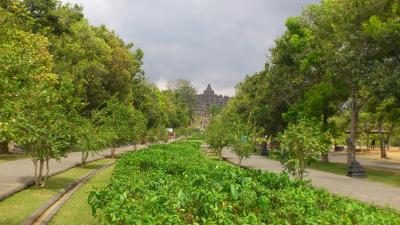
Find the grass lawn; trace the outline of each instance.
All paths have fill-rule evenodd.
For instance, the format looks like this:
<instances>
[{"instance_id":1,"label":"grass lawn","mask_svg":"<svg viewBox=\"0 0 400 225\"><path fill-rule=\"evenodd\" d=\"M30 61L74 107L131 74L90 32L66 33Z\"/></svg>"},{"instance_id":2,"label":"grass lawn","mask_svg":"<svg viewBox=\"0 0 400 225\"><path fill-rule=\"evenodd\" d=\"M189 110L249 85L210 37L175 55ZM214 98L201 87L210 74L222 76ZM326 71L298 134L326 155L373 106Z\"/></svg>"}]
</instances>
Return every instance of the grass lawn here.
<instances>
[{"instance_id":1,"label":"grass lawn","mask_svg":"<svg viewBox=\"0 0 400 225\"><path fill-rule=\"evenodd\" d=\"M91 213L91 209L87 201L89 193L96 188L103 187L109 184L114 165L113 165L90 179L89 181L79 188L67 202L62 207L55 217L51 220L49 224L54 225L92 225L101 223L97 219L93 217Z\"/></svg>"},{"instance_id":2,"label":"grass lawn","mask_svg":"<svg viewBox=\"0 0 400 225\"><path fill-rule=\"evenodd\" d=\"M396 172L381 170L373 168L365 168L365 169L367 173L367 177L366 179L370 181L379 182L387 184L398 187L400 187L400 173ZM347 167L345 164L337 163L325 163L317 161L318 162L312 162L310 166L307 167L312 169L329 172L341 175L346 175L347 171Z\"/></svg>"},{"instance_id":3,"label":"grass lawn","mask_svg":"<svg viewBox=\"0 0 400 225\"><path fill-rule=\"evenodd\" d=\"M40 207L54 196L60 190L80 177L112 161L111 159L103 159L88 164L86 168L78 167L70 169L64 172L49 178L46 187L42 189L40 189L35 186L26 189L19 192L0 202L0 224L15 225L19 224L27 217L38 208Z\"/></svg>"},{"instance_id":4,"label":"grass lawn","mask_svg":"<svg viewBox=\"0 0 400 225\"><path fill-rule=\"evenodd\" d=\"M28 157L26 154L21 153L15 154L17 153L10 153L8 154L0 154L0 163L16 160L20 159L24 159Z\"/></svg>"}]
</instances>

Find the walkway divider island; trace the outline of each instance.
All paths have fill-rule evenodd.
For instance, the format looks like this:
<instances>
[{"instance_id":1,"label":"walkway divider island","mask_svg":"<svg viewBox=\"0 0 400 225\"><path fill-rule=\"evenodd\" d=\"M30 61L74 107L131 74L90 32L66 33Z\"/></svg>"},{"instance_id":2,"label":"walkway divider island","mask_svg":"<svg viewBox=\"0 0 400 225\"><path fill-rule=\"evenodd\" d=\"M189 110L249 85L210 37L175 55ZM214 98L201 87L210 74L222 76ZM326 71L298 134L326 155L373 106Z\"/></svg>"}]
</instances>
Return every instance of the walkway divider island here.
<instances>
[{"instance_id":1,"label":"walkway divider island","mask_svg":"<svg viewBox=\"0 0 400 225\"><path fill-rule=\"evenodd\" d=\"M306 178L310 179L313 186L317 188L322 188L334 194L342 196L383 207L387 206L395 209L400 210L400 188L375 182L367 181L361 178L353 178L343 175L339 175L321 171L311 169L307 169ZM259 169L277 173L282 173L283 168L279 161L272 160L260 155L251 155L251 157L242 161L242 168ZM224 149L223 156L226 160L234 164L237 164L237 156L229 149Z\"/></svg>"},{"instance_id":2,"label":"walkway divider island","mask_svg":"<svg viewBox=\"0 0 400 225\"><path fill-rule=\"evenodd\" d=\"M35 180L34 175L33 162L29 159L23 159L2 163L0 165L0 201L34 184ZM81 165L81 152L73 152L68 154L66 158L62 158L60 161L52 160L50 162L50 172L49 176L53 176L72 168L76 167ZM106 149L96 154L90 155L87 162L90 162L110 157L111 151L110 149ZM134 145L128 145L116 149L115 155L122 154L126 152L134 150ZM147 145L137 145L136 148L138 150L147 147Z\"/></svg>"}]
</instances>

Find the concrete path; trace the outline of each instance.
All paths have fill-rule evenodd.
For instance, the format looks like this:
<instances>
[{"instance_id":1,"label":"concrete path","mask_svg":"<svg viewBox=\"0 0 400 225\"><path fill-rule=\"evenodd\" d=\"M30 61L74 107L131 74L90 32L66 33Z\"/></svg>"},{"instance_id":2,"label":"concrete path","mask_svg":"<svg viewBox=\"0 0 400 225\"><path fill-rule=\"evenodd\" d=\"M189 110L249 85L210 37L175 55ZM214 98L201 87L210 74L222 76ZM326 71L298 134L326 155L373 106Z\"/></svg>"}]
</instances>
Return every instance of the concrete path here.
<instances>
[{"instance_id":1,"label":"concrete path","mask_svg":"<svg viewBox=\"0 0 400 225\"><path fill-rule=\"evenodd\" d=\"M23 159L2 163L0 165L0 201L5 198L12 194L29 186L34 183L34 169L33 162L29 159ZM77 166L81 161L81 152L73 152L69 153L67 158L62 158L60 162L53 160L50 161L50 175L56 174L73 167ZM111 152L109 148L95 155L90 155L87 162L103 158L110 155ZM115 154L121 154L128 151L131 151L135 148L132 146L126 146L119 148L117 148ZM136 149L141 149L147 146L145 145L138 145Z\"/></svg>"},{"instance_id":2,"label":"concrete path","mask_svg":"<svg viewBox=\"0 0 400 225\"><path fill-rule=\"evenodd\" d=\"M360 162L362 166L375 168L378 169L388 170L396 172L400 172L400 163L398 162L385 159L369 159L362 156L364 155L357 155L357 161L359 161ZM332 162L341 163L345 164L347 161L347 155L344 153L329 153L329 161Z\"/></svg>"},{"instance_id":3,"label":"concrete path","mask_svg":"<svg viewBox=\"0 0 400 225\"><path fill-rule=\"evenodd\" d=\"M400 188L394 187L379 183L371 182L361 179L354 178L310 169L309 168L306 177L311 180L313 185L319 188L323 188L330 192L335 194L370 203L380 206L389 206L400 210ZM242 161L242 166L248 168L267 170L272 172L281 173L283 169L281 164L277 161L268 159L262 156L256 155L252 155L251 157ZM227 160L233 163L237 164L237 156L228 149L224 149L223 156Z\"/></svg>"}]
</instances>

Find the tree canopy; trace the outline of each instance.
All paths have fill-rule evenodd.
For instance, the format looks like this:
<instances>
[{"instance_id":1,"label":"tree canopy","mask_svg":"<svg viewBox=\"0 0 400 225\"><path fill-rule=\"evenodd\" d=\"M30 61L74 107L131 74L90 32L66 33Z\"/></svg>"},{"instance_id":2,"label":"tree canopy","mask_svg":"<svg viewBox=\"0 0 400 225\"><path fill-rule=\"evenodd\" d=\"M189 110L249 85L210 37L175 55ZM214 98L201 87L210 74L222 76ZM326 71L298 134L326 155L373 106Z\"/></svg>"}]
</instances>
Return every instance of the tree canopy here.
<instances>
[{"instance_id":1,"label":"tree canopy","mask_svg":"<svg viewBox=\"0 0 400 225\"><path fill-rule=\"evenodd\" d=\"M0 2L0 143L4 146L11 141L15 142L31 156L35 166L37 185L43 187L49 170L48 163L50 159L60 160L69 151L75 149L82 151L82 160L84 164L90 151L94 153L103 148L151 140L156 141L165 139L167 127L179 128L189 126L193 117L193 110L195 91L189 81L180 80L173 90L162 91L148 81L142 68L144 53L131 43L126 43L113 31L104 26L92 26L84 16L82 7L74 4L65 4L57 0L5 0ZM44 174L44 166L48 170Z\"/></svg>"},{"instance_id":2,"label":"tree canopy","mask_svg":"<svg viewBox=\"0 0 400 225\"><path fill-rule=\"evenodd\" d=\"M378 119L377 124L370 123L368 130L375 129L380 130L380 143L386 143L391 139L397 140L394 127L398 127L397 119L393 120L399 108L399 50L398 50L399 1L324 0L319 4L310 5L302 10L301 15L288 18L286 22L286 32L275 40L275 45L270 51L264 70L246 77L236 88L236 97L231 100L225 110L235 114L244 121L250 121L254 126L265 129L265 133L272 137L276 137L287 128L290 123L296 124L300 119L305 118L316 121L324 132L329 131L344 144L345 132L350 131L350 152L349 163L355 159L355 151L358 139L363 138L360 134L360 114L370 116L369 120ZM387 131L384 138L383 130ZM277 139L272 139L274 145ZM383 152L386 148L381 146ZM382 152L382 157L387 156ZM379 126L379 117L381 121Z\"/></svg>"}]
</instances>

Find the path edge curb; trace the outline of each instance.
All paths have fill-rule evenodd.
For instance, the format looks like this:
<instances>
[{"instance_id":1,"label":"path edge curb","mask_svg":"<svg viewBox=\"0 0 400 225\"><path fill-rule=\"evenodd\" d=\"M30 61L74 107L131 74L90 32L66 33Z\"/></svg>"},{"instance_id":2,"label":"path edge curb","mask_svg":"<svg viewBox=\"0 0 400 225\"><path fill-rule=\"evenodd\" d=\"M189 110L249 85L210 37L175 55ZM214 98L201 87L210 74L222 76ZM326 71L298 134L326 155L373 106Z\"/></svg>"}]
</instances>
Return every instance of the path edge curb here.
<instances>
[{"instance_id":1,"label":"path edge curb","mask_svg":"<svg viewBox=\"0 0 400 225\"><path fill-rule=\"evenodd\" d=\"M0 202L16 193L17 193L33 185L34 185L35 181L33 177L32 180L26 182L26 183L19 185L15 187L9 191L5 193L0 195ZM49 176L50 177L57 175L68 170L82 165L82 162L77 162L72 165L54 173ZM96 159L88 160L87 163L93 162L96 161L111 157L111 154L107 154L105 155L101 155L101 157ZM127 152L124 152L121 154L125 153ZM129 146L124 146L127 147Z\"/></svg>"},{"instance_id":2,"label":"path edge curb","mask_svg":"<svg viewBox=\"0 0 400 225\"><path fill-rule=\"evenodd\" d=\"M88 180L93 176L114 164L115 164L115 161L111 163L109 163L96 170L90 172L82 176L77 180L76 180L67 186L67 187L62 189L56 194L47 202L28 216L21 224L22 225L30 225L34 222L51 206L67 193L75 187L84 181ZM48 217L46 217L45 221L49 222L51 218L55 215L55 213L51 213ZM56 207L57 211L58 211L59 207ZM66 199L67 200L70 198Z\"/></svg>"}]
</instances>

